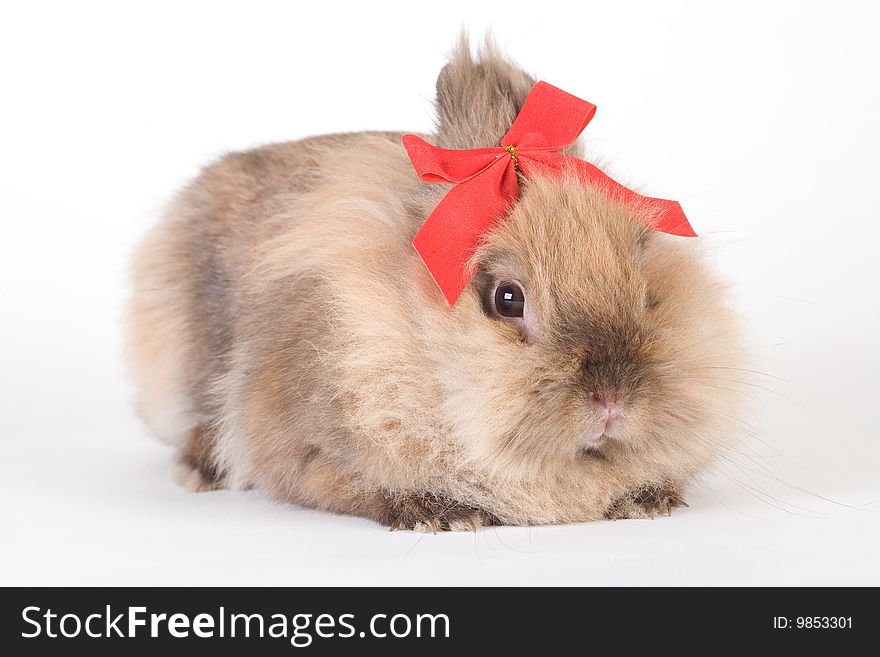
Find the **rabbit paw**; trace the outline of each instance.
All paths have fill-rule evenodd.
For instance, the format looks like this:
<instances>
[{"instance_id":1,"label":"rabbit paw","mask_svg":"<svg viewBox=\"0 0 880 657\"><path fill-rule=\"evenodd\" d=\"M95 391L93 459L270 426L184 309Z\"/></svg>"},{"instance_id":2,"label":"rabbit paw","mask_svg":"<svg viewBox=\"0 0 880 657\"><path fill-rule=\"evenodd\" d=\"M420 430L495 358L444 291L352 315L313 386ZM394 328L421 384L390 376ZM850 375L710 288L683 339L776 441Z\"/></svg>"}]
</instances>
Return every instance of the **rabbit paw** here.
<instances>
[{"instance_id":1,"label":"rabbit paw","mask_svg":"<svg viewBox=\"0 0 880 657\"><path fill-rule=\"evenodd\" d=\"M424 533L434 533L449 531L476 531L479 527L498 524L492 516L484 511L433 494L396 493L387 495L387 507L384 511L381 520L390 527L390 531L411 530Z\"/></svg>"},{"instance_id":2,"label":"rabbit paw","mask_svg":"<svg viewBox=\"0 0 880 657\"><path fill-rule=\"evenodd\" d=\"M183 461L177 461L174 474L176 482L191 492L204 492L216 490L223 488L217 480L205 475L201 469Z\"/></svg>"},{"instance_id":3,"label":"rabbit paw","mask_svg":"<svg viewBox=\"0 0 880 657\"><path fill-rule=\"evenodd\" d=\"M214 463L211 453L213 442L212 430L204 424L191 429L188 437L179 454L175 475L177 482L192 492L204 492L222 488L220 472Z\"/></svg>"},{"instance_id":4,"label":"rabbit paw","mask_svg":"<svg viewBox=\"0 0 880 657\"><path fill-rule=\"evenodd\" d=\"M605 518L615 520L622 519L649 518L653 519L658 515L671 515L672 509L678 507L687 507L688 505L681 496L679 487L669 483L657 485L647 485L633 491L615 500L605 511Z\"/></svg>"}]
</instances>

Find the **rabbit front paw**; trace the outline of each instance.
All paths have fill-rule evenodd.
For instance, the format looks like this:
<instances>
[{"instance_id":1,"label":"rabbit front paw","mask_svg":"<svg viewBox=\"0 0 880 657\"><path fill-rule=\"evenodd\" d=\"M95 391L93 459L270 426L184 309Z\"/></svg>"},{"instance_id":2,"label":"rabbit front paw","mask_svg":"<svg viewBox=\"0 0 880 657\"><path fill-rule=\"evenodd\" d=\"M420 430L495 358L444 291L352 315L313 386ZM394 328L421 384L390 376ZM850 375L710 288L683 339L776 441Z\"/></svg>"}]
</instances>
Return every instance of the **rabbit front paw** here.
<instances>
[{"instance_id":1,"label":"rabbit front paw","mask_svg":"<svg viewBox=\"0 0 880 657\"><path fill-rule=\"evenodd\" d=\"M489 513L441 496L429 493L399 493L389 493L386 497L386 506L380 520L389 526L391 531L404 530L411 530L424 533L434 533L449 531L476 531L479 527L499 524L497 520Z\"/></svg>"},{"instance_id":2,"label":"rabbit front paw","mask_svg":"<svg viewBox=\"0 0 880 657\"><path fill-rule=\"evenodd\" d=\"M672 509L679 507L687 507L688 505L682 497L680 487L668 482L663 484L652 484L643 486L615 500L605 511L605 518L615 520L622 519L653 518L659 515L671 515Z\"/></svg>"}]
</instances>

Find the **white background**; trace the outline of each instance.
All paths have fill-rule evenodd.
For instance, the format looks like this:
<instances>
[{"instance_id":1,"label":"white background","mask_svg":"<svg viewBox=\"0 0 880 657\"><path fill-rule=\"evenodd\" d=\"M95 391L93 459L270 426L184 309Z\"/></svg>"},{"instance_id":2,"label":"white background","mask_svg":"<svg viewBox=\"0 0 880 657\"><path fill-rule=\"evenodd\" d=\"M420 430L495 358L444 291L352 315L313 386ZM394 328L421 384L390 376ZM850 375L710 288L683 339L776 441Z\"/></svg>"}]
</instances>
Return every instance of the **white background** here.
<instances>
[{"instance_id":1,"label":"white background","mask_svg":"<svg viewBox=\"0 0 880 657\"><path fill-rule=\"evenodd\" d=\"M0 584L880 584L878 404L878 197L880 17L877 2L534 2L280 3L246 2L56 3L5 3L0 19ZM670 518L558 527L504 528L434 536L389 532L365 520L327 515L274 503L255 493L188 494L171 480L172 452L149 438L131 411L131 391L120 359L120 322L130 249L166 199L209 160L228 150L327 132L372 129L428 130L434 79L461 24L478 36L490 25L509 54L538 76L599 105L586 134L589 152L612 160L612 173L654 194L679 199L732 287L752 333L759 379L750 424L754 438L688 495L691 506Z\"/></svg>"}]
</instances>

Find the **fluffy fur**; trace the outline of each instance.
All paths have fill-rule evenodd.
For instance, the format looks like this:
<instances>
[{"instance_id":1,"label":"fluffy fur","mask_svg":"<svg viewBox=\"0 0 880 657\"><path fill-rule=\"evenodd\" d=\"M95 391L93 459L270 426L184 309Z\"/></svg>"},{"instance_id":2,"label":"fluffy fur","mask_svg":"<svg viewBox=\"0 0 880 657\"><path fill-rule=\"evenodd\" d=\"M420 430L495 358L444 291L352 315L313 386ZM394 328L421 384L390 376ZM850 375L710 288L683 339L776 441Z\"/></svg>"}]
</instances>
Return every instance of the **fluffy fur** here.
<instances>
[{"instance_id":1,"label":"fluffy fur","mask_svg":"<svg viewBox=\"0 0 880 657\"><path fill-rule=\"evenodd\" d=\"M334 512L364 515L396 528L465 529L491 523L535 524L646 516L681 504L682 489L734 439L727 419L739 409L735 392L714 382L713 370L740 365L739 331L718 282L701 262L696 242L646 231L640 209L622 207L573 178L521 180L522 197L472 258L477 274L451 311L410 244L414 234L446 189L419 182L396 133L361 133L320 137L232 154L207 168L178 198L140 247L135 262L129 345L143 417L157 434L177 445L188 484L193 488L258 487L282 499ZM518 112L534 80L486 46L476 62L463 42L439 76L435 143L460 149L496 144ZM518 280L525 290L531 323L526 330L487 311L487 299L498 280ZM612 437L595 438L600 416L595 396L621 403L621 417Z\"/></svg>"}]
</instances>

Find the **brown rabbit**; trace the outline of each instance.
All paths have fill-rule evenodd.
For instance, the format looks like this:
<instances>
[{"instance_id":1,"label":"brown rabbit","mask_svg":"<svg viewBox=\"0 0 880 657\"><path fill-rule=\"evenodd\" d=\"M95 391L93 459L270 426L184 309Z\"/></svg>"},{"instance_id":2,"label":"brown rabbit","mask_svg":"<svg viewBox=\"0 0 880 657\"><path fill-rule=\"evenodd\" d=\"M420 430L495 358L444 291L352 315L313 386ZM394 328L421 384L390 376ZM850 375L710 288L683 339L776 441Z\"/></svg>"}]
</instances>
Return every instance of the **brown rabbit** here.
<instances>
[{"instance_id":1,"label":"brown rabbit","mask_svg":"<svg viewBox=\"0 0 880 657\"><path fill-rule=\"evenodd\" d=\"M683 487L735 440L730 419L740 408L737 392L719 383L713 372L742 364L738 322L724 301L724 289L702 263L694 241L648 231L638 210L619 205L602 192L571 178L521 178L521 197L474 254L475 277L451 310L411 244L414 234L448 188L420 182L396 133L359 133L318 137L229 155L207 168L177 199L137 252L129 341L142 415L155 433L178 446L187 482L194 489L258 487L281 499L329 511L365 516L393 527L426 530L471 529L483 524L537 524L651 516L681 504ZM510 127L534 81L486 45L475 62L463 41L437 80L438 128L431 141L449 148L493 147Z\"/></svg>"}]
</instances>

